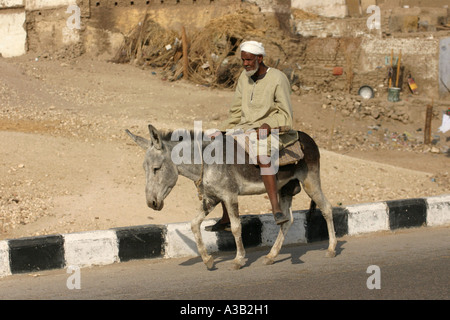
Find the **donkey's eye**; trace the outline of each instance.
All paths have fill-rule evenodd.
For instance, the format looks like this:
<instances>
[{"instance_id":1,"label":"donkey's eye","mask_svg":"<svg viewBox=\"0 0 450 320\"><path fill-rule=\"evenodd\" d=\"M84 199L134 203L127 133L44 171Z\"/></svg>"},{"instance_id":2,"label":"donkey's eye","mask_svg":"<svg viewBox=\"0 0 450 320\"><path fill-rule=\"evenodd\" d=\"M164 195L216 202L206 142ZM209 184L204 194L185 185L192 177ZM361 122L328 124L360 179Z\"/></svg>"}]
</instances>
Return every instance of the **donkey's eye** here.
<instances>
[{"instance_id":1,"label":"donkey's eye","mask_svg":"<svg viewBox=\"0 0 450 320\"><path fill-rule=\"evenodd\" d=\"M153 174L156 174L158 170L162 169L160 168L162 167L153 167Z\"/></svg>"}]
</instances>

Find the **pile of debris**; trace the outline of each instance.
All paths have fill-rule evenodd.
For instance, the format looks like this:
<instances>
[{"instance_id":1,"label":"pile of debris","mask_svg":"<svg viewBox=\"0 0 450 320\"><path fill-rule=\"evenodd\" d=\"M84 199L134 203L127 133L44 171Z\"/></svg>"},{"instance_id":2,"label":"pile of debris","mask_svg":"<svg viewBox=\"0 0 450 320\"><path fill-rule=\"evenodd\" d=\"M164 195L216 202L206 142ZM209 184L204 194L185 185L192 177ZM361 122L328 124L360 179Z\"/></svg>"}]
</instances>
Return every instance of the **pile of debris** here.
<instances>
[{"instance_id":1,"label":"pile of debris","mask_svg":"<svg viewBox=\"0 0 450 320\"><path fill-rule=\"evenodd\" d=\"M137 65L142 65L147 64L156 67L166 67L169 62L174 60L176 53L179 52L180 42L176 33L165 29L155 22L148 18L148 15L145 15L144 19L126 36L123 43L114 57L111 61L115 63L133 63Z\"/></svg>"},{"instance_id":2,"label":"pile of debris","mask_svg":"<svg viewBox=\"0 0 450 320\"><path fill-rule=\"evenodd\" d=\"M201 85L214 87L229 88L233 87L242 69L242 65L239 53L239 45L245 40L254 40L263 42L269 57L265 61L270 65L277 65L286 61L288 55L283 49L290 40L283 36L274 37L269 24L261 29L261 17L245 10L241 10L232 14L213 19L203 28L190 36L187 41L188 51L188 67L183 56L183 48L182 37L175 32L164 28L146 16L125 38L124 42L115 56L111 61L115 63L132 63L136 65L146 67L161 68L168 80L177 80L183 77L187 66L189 80Z\"/></svg>"},{"instance_id":3,"label":"pile of debris","mask_svg":"<svg viewBox=\"0 0 450 320\"><path fill-rule=\"evenodd\" d=\"M411 122L409 114L408 106L403 102L392 103L385 100L385 97L378 99L376 98L367 100L360 96L346 95L339 95L335 96L328 93L325 98L325 102L321 105L323 109L336 109L336 111L341 113L344 117L353 117L359 119L363 119L370 118L374 120L384 120L389 119L407 124Z\"/></svg>"},{"instance_id":4,"label":"pile of debris","mask_svg":"<svg viewBox=\"0 0 450 320\"><path fill-rule=\"evenodd\" d=\"M198 33L194 35L189 48L189 78L194 82L210 86L233 87L236 80L242 70L242 65L240 60L240 56L235 55L239 52L239 46L245 39L262 39L264 35L263 31L257 30L253 16L242 13L226 15L217 19L213 19L205 28Z\"/></svg>"}]
</instances>

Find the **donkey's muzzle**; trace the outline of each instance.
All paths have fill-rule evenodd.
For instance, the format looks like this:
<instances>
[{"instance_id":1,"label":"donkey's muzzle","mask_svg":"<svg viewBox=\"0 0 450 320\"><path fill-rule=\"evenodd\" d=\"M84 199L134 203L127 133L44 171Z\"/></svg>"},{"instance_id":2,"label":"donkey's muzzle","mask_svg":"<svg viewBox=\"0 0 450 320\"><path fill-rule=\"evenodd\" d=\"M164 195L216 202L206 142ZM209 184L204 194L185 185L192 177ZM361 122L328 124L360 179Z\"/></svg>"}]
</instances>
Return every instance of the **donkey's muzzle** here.
<instances>
[{"instance_id":1,"label":"donkey's muzzle","mask_svg":"<svg viewBox=\"0 0 450 320\"><path fill-rule=\"evenodd\" d=\"M148 208L149 207L153 209L158 211L162 210L162 209L164 205L164 201L159 201L154 200L150 201L147 201Z\"/></svg>"}]
</instances>

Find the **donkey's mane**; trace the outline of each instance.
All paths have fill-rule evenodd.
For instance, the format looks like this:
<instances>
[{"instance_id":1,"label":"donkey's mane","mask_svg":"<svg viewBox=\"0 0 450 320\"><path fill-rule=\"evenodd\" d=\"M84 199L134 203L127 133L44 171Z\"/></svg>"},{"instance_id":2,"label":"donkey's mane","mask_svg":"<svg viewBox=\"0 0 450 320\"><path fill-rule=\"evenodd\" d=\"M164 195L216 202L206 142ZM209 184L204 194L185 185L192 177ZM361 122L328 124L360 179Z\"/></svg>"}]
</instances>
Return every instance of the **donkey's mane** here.
<instances>
[{"instance_id":1,"label":"donkey's mane","mask_svg":"<svg viewBox=\"0 0 450 320\"><path fill-rule=\"evenodd\" d=\"M186 129L178 129L174 130L168 129L164 129L159 131L161 139L166 142L171 141L172 134L176 131L184 132L189 134L190 138L192 139L194 138L194 134L197 134L201 132L203 138L204 134L205 136L205 132L204 130L200 131L195 131L191 129L190 130ZM203 141L206 142L208 141Z\"/></svg>"}]
</instances>

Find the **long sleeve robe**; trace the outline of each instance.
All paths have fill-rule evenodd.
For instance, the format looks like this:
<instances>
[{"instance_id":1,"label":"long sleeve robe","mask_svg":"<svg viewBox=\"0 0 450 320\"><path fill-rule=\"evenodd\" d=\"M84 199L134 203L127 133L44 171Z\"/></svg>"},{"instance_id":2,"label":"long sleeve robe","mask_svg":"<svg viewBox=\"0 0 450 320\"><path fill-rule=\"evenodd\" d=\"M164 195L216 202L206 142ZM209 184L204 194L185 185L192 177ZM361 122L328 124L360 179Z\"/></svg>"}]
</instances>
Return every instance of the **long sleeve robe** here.
<instances>
[{"instance_id":1,"label":"long sleeve robe","mask_svg":"<svg viewBox=\"0 0 450 320\"><path fill-rule=\"evenodd\" d=\"M279 150L295 142L298 138L297 131L292 129L293 116L290 96L291 92L290 84L285 74L277 69L269 68L264 78L256 81L247 76L243 70L238 80L234 97L229 113L229 118L221 125L220 130L225 131L228 129L241 129L245 131L259 128L263 123L267 123L272 129L280 127L289 128L289 132L280 132L279 137ZM268 136L268 146L270 150L270 136Z\"/></svg>"}]
</instances>

